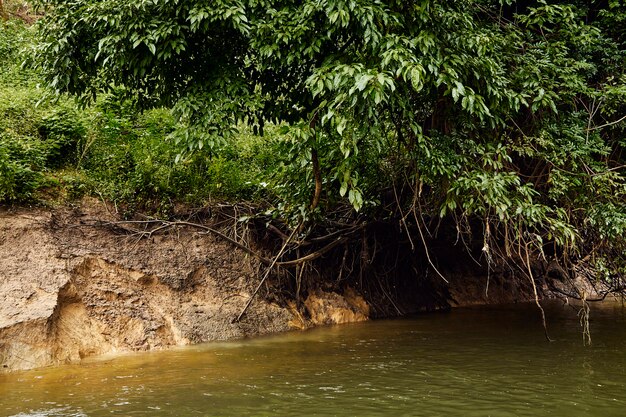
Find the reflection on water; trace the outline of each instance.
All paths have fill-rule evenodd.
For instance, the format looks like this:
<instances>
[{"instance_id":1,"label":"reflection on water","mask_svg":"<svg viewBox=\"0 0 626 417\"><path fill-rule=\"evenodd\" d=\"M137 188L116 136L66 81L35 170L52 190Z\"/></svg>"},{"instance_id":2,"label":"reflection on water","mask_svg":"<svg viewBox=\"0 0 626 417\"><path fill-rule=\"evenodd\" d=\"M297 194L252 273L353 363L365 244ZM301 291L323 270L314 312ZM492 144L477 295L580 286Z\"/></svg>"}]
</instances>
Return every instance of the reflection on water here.
<instances>
[{"instance_id":1,"label":"reflection on water","mask_svg":"<svg viewBox=\"0 0 626 417\"><path fill-rule=\"evenodd\" d=\"M622 416L626 414L626 320L623 307L615 305L595 306L592 311L593 346L584 348L576 310L553 303L546 308L552 343L545 342L537 309L528 305L454 310L449 313L425 315L405 320L383 321L323 328L246 341L210 344L166 352L132 355L67 366L0 376L0 416L248 416L542 416Z\"/></svg>"}]
</instances>

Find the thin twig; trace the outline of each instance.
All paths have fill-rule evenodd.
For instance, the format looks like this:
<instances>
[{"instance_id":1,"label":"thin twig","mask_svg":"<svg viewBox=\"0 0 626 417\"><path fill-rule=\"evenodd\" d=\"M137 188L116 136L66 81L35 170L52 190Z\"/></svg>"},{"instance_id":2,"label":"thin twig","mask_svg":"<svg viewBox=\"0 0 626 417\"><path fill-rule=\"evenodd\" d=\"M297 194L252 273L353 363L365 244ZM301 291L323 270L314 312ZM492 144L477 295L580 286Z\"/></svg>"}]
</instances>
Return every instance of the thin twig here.
<instances>
[{"instance_id":1,"label":"thin twig","mask_svg":"<svg viewBox=\"0 0 626 417\"><path fill-rule=\"evenodd\" d=\"M248 309L259 290L268 277L273 267L276 263L285 250L289 243L293 238L300 227L295 227L292 232L288 239L284 242L278 254L274 258L269 266L266 270L264 275L259 284L249 299L245 306L235 320L233 320L233 324L239 322L242 317Z\"/></svg>"},{"instance_id":2,"label":"thin twig","mask_svg":"<svg viewBox=\"0 0 626 417\"><path fill-rule=\"evenodd\" d=\"M592 127L594 128L589 128L588 131L598 130L599 129L613 125L617 124L625 120L626 120L626 115L615 121L611 122L598 126Z\"/></svg>"}]
</instances>

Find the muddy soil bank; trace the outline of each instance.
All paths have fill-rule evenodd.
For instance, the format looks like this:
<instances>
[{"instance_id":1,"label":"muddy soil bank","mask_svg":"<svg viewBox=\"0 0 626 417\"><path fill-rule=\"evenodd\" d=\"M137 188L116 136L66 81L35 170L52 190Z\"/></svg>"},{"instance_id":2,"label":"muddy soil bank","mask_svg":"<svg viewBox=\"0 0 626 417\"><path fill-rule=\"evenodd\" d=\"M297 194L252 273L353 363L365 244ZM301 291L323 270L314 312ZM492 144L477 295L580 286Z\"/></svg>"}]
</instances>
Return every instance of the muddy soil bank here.
<instances>
[{"instance_id":1,"label":"muddy soil bank","mask_svg":"<svg viewBox=\"0 0 626 417\"><path fill-rule=\"evenodd\" d=\"M99 202L86 200L78 206L53 209L0 209L0 371L20 370L76 361L89 356L119 352L149 350L216 340L230 339L305 328L317 325L367 320L375 314L375 304L382 300L348 285L332 290L321 282L319 288L309 289L300 302L258 295L239 322L234 321L248 302L259 282L262 268L258 260L227 242L212 235L184 228L149 237L117 233L109 228L95 225L119 220ZM445 296L436 307L526 301L532 298L529 284L514 287L505 279L493 279L487 289L484 276L450 268L447 275L450 280ZM403 314L432 308L432 300L422 306L420 294L389 302Z\"/></svg>"},{"instance_id":2,"label":"muddy soil bank","mask_svg":"<svg viewBox=\"0 0 626 417\"><path fill-rule=\"evenodd\" d=\"M239 322L233 322L247 303L259 281L259 263L255 258L212 236L192 230L179 230L146 239L114 233L106 228L91 226L94 221L113 221L118 220L97 202L87 202L78 207L51 210L33 209L0 209L0 371L19 370L75 361L88 356L119 352L157 349L173 346L244 337L304 328L320 324L367 320L369 313L366 301L352 290L345 294L318 291L309 295L304 304L308 310L305 316L289 303L278 304L257 297Z\"/></svg>"}]
</instances>

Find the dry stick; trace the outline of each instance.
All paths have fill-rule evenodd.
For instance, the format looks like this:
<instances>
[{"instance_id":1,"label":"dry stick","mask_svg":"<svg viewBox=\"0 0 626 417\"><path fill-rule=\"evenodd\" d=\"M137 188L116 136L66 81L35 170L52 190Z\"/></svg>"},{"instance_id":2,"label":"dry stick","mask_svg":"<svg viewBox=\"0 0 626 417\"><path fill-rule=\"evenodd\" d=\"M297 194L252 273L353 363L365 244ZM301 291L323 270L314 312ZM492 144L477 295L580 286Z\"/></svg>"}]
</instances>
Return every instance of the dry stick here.
<instances>
[{"instance_id":1,"label":"dry stick","mask_svg":"<svg viewBox=\"0 0 626 417\"><path fill-rule=\"evenodd\" d=\"M591 104L591 108L589 108L581 99L581 102L587 111L589 115L587 124L586 137L586 143L588 143L591 130L591 124L596 113L600 106L601 105L595 106L596 99L595 96Z\"/></svg>"},{"instance_id":2,"label":"dry stick","mask_svg":"<svg viewBox=\"0 0 626 417\"><path fill-rule=\"evenodd\" d=\"M545 312L539 301L538 293L530 265L529 253L528 248L528 244L526 244L525 247L526 262L526 266L528 271L528 275L533 287L535 302L539 309L541 313L542 317L542 322L546 339L550 342L554 341L549 337L547 328Z\"/></svg>"},{"instance_id":3,"label":"dry stick","mask_svg":"<svg viewBox=\"0 0 626 417\"><path fill-rule=\"evenodd\" d=\"M605 127L611 126L619 123L625 120L626 120L626 115L624 115L624 116L617 120L612 122L609 122L605 124L588 129L588 131L591 131L601 129Z\"/></svg>"},{"instance_id":4,"label":"dry stick","mask_svg":"<svg viewBox=\"0 0 626 417\"><path fill-rule=\"evenodd\" d=\"M299 226L294 229L289 237L283 244L278 254L274 258L265 273L259 284L251 296L243 309L235 320L233 320L233 324L239 322L242 317L245 313L251 304L261 287L268 277L273 267L277 261L283 253L289 243L300 227Z\"/></svg>"}]
</instances>

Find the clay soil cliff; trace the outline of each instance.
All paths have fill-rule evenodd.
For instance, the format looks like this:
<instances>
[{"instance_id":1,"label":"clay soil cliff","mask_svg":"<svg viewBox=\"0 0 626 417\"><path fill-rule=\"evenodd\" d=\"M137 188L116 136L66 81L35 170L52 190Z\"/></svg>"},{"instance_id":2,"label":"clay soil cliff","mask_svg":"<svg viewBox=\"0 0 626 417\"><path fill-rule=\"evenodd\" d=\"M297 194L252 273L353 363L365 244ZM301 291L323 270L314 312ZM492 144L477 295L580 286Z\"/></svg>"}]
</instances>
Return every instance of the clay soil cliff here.
<instances>
[{"instance_id":1,"label":"clay soil cliff","mask_svg":"<svg viewBox=\"0 0 626 417\"><path fill-rule=\"evenodd\" d=\"M116 233L107 228L94 226L94 220L101 222L115 219L99 203L93 202L77 207L51 210L21 209L0 211L0 372L32 368L76 361L88 356L120 352L146 350L277 332L319 324L366 320L369 312L364 299L353 293L343 295L318 291L303 303L309 310L306 319L286 302L281 305L257 297L239 322L233 322L247 303L259 281L259 263L255 258L210 235L183 229L148 238Z\"/></svg>"}]
</instances>

